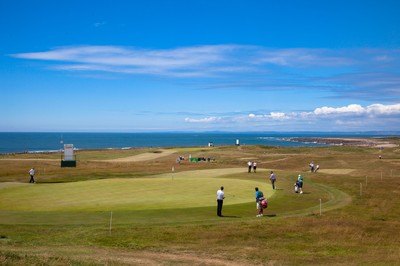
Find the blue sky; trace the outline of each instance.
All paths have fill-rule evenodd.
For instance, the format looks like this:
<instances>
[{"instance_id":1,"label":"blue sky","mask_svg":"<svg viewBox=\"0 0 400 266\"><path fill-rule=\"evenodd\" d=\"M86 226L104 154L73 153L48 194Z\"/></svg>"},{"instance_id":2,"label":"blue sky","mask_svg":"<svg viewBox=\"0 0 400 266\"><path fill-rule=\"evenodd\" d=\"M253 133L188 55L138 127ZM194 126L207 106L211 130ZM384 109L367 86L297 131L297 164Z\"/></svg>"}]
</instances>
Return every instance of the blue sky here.
<instances>
[{"instance_id":1,"label":"blue sky","mask_svg":"<svg viewBox=\"0 0 400 266\"><path fill-rule=\"evenodd\" d=\"M105 1L44 1L0 0L0 86L2 102L0 106L0 131L109 132L202 131L390 131L400 130L400 1L311 0L307 1L235 0L191 1L187 0Z\"/></svg>"}]
</instances>

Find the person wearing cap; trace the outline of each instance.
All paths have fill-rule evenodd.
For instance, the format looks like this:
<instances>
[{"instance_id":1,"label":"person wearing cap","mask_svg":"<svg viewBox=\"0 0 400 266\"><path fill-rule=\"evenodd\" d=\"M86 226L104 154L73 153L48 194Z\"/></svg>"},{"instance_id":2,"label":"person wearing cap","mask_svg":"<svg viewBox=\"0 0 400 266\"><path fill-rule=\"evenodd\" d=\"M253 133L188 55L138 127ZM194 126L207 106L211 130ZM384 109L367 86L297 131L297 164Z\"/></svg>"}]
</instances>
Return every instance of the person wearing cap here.
<instances>
[{"instance_id":1,"label":"person wearing cap","mask_svg":"<svg viewBox=\"0 0 400 266\"><path fill-rule=\"evenodd\" d=\"M224 196L224 191L223 193L224 188L222 185L221 187L217 192L217 214L220 218L222 215L222 211L223 201L225 197Z\"/></svg>"},{"instance_id":2,"label":"person wearing cap","mask_svg":"<svg viewBox=\"0 0 400 266\"><path fill-rule=\"evenodd\" d=\"M300 192L300 194L303 194L302 185L303 187L303 178L299 173L298 178L298 185Z\"/></svg>"}]
</instances>

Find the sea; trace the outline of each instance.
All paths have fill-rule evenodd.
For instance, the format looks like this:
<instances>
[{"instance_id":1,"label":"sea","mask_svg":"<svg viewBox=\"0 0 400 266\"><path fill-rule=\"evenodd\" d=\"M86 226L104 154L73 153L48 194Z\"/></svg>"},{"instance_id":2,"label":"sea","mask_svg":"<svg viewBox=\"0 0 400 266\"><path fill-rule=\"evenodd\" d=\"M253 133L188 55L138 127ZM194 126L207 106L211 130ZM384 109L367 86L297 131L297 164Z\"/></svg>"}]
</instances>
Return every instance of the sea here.
<instances>
[{"instance_id":1,"label":"sea","mask_svg":"<svg viewBox=\"0 0 400 266\"><path fill-rule=\"evenodd\" d=\"M212 145L216 146L237 145L297 146L321 146L325 145L311 142L297 142L292 140L292 138L301 137L381 137L399 135L398 133L366 132L359 133L355 132L350 133L336 132L323 133L319 132L255 132L245 133L223 132L181 133L179 132L155 133L62 133L48 132L44 133L34 132L0 132L0 154L21 153L35 153L56 152L62 150L65 144L73 144L75 150L96 149L123 149L151 147L179 147L202 146Z\"/></svg>"}]
</instances>

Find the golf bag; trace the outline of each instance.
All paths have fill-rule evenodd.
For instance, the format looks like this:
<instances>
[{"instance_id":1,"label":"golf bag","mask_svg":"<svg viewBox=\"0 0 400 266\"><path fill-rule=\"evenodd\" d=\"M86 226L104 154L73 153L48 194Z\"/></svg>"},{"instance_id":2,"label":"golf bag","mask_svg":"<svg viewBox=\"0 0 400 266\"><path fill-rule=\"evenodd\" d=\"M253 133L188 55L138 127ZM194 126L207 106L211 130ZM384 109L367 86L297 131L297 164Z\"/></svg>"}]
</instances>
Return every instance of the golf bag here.
<instances>
[{"instance_id":1,"label":"golf bag","mask_svg":"<svg viewBox=\"0 0 400 266\"><path fill-rule=\"evenodd\" d=\"M262 208L265 209L268 207L268 201L265 197L260 203Z\"/></svg>"},{"instance_id":2,"label":"golf bag","mask_svg":"<svg viewBox=\"0 0 400 266\"><path fill-rule=\"evenodd\" d=\"M297 181L294 185L294 191L295 193L299 193L299 184Z\"/></svg>"}]
</instances>

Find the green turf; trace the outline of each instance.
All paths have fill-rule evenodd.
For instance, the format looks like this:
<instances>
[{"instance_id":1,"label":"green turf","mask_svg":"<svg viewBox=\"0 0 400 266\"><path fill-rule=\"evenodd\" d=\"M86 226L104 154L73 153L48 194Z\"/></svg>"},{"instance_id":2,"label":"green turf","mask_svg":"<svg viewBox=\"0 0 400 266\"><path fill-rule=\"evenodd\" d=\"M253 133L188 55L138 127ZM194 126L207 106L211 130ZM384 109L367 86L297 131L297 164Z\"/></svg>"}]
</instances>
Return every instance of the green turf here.
<instances>
[{"instance_id":1,"label":"green turf","mask_svg":"<svg viewBox=\"0 0 400 266\"><path fill-rule=\"evenodd\" d=\"M400 149L377 150L364 148L331 147L315 148L276 148L257 146L188 149L197 156L209 155L216 158L215 162L175 164L176 154L147 161L145 167L140 163L110 163L86 160L80 161L76 169L60 169L58 161L0 161L1 174L0 193L0 260L3 265L228 265L362 265L396 265L400 259L398 230L399 226L399 172L398 164ZM254 186L259 186L268 197L269 204L264 217L258 219L254 199ZM90 158L122 158L153 150L132 151L90 152ZM226 197L221 218L216 215L216 191L221 185L225 186ZM27 184L26 169L33 165L38 166L38 185ZM293 183L300 172L304 177L304 194L294 194ZM248 174L246 168L247 158L256 158L259 166L257 173ZM323 166L318 174L311 174L307 166L312 159ZM277 190L272 191L268 178L270 169L277 173ZM171 165L175 166L176 171L172 176ZM383 154L383 159L379 160L377 154ZM364 192L360 196L360 183ZM142 201L139 197L150 199Z\"/></svg>"},{"instance_id":2,"label":"green turf","mask_svg":"<svg viewBox=\"0 0 400 266\"><path fill-rule=\"evenodd\" d=\"M274 191L265 178L266 170L261 168L257 174L250 175L241 168L230 168L188 171L158 175L144 178L116 178L66 183L34 184L18 183L3 183L0 198L0 218L4 224L19 224L23 223L40 224L108 224L112 211L115 224L131 223L137 226L150 224L211 223L218 221L215 214L216 196L216 191L223 184L226 196L223 212L227 219L249 219L254 218L257 211L255 207L254 192L254 187L259 187L269 199L270 205L265 214L270 217L281 217L300 216L310 214L318 214L320 210L320 199L323 204L324 211L343 206L349 202L349 197L344 193L334 188L308 182L306 193L302 195L294 193L291 178L295 173L279 171L281 177L276 185L281 187Z\"/></svg>"},{"instance_id":3,"label":"green turf","mask_svg":"<svg viewBox=\"0 0 400 266\"><path fill-rule=\"evenodd\" d=\"M243 169L217 169L166 174L149 178L141 178L123 179L119 178L54 184L35 184L10 187L3 189L0 195L0 210L7 211L102 211L110 210L112 211L131 210L162 209L169 209L210 206L215 206L216 191L222 185L226 186L227 204L239 204L254 201L254 187L265 185L260 181L221 178L221 176L231 173L243 172Z\"/></svg>"}]
</instances>

